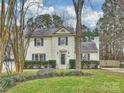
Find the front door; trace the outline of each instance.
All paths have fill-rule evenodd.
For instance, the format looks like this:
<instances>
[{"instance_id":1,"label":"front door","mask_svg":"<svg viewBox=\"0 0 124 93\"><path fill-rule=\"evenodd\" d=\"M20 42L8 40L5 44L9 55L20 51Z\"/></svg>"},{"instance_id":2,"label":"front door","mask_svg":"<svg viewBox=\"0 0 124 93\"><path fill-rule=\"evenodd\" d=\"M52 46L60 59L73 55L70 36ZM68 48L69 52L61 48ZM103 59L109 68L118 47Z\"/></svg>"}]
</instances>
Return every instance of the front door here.
<instances>
[{"instance_id":1,"label":"front door","mask_svg":"<svg viewBox=\"0 0 124 93\"><path fill-rule=\"evenodd\" d=\"M65 65L65 54L61 54L61 65Z\"/></svg>"},{"instance_id":2,"label":"front door","mask_svg":"<svg viewBox=\"0 0 124 93\"><path fill-rule=\"evenodd\" d=\"M66 67L66 52L61 52L60 57L60 67L58 68L62 69L65 69Z\"/></svg>"}]
</instances>

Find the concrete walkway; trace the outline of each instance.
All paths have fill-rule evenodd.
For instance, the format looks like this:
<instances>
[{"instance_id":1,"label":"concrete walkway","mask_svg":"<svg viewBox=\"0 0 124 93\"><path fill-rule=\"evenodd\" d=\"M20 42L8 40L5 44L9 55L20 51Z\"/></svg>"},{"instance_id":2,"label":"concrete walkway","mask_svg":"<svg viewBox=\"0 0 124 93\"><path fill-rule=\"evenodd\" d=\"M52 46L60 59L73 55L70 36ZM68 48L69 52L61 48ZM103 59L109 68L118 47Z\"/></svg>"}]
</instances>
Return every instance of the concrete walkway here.
<instances>
[{"instance_id":1,"label":"concrete walkway","mask_svg":"<svg viewBox=\"0 0 124 93\"><path fill-rule=\"evenodd\" d=\"M101 69L109 70L115 72L119 72L124 73L124 68L103 68Z\"/></svg>"}]
</instances>

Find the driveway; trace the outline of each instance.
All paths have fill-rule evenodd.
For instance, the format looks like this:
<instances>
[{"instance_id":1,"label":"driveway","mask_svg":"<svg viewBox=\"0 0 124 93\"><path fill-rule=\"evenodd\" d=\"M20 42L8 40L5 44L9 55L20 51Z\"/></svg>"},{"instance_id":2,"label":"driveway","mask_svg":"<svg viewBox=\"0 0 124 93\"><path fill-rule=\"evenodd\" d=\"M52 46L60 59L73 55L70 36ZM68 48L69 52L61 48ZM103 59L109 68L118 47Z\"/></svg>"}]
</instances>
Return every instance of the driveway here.
<instances>
[{"instance_id":1,"label":"driveway","mask_svg":"<svg viewBox=\"0 0 124 93\"><path fill-rule=\"evenodd\" d=\"M124 68L103 68L101 69L109 70L115 72L119 72L124 73Z\"/></svg>"}]
</instances>

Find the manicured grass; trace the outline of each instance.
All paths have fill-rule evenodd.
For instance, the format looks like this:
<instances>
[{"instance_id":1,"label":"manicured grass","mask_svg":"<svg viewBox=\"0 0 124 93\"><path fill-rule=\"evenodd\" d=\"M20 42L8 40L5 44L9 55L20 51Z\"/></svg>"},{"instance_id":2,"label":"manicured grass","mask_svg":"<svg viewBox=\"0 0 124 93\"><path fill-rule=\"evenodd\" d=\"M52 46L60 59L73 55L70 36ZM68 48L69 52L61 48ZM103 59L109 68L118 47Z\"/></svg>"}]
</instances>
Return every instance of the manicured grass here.
<instances>
[{"instance_id":1,"label":"manicured grass","mask_svg":"<svg viewBox=\"0 0 124 93\"><path fill-rule=\"evenodd\" d=\"M104 70L82 70L83 72L95 74L92 76L88 76L80 77L76 76L70 77L60 77L52 78L40 79L36 80L28 81L21 83L14 87L10 89L9 89L7 93L124 93L124 74L122 73L116 73ZM65 71L63 70L58 70L58 72L61 71Z\"/></svg>"}]
</instances>

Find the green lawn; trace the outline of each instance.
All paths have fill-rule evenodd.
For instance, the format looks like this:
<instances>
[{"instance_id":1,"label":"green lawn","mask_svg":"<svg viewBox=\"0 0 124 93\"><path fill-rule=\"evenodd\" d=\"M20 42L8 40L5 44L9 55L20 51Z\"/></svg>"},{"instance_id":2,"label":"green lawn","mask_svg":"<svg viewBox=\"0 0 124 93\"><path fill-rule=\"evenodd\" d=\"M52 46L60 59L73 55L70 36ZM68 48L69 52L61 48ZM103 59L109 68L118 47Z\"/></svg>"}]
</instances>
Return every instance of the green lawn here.
<instances>
[{"instance_id":1,"label":"green lawn","mask_svg":"<svg viewBox=\"0 0 124 93\"><path fill-rule=\"evenodd\" d=\"M14 87L10 89L9 89L7 93L124 93L124 74L122 73L116 73L104 70L83 70L81 71L86 72L94 74L93 76L81 77L76 76L70 77L58 77L54 78L40 79L36 80L28 81L21 83Z\"/></svg>"}]
</instances>

